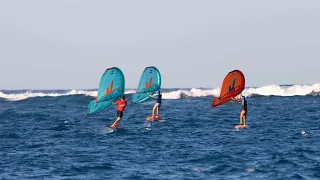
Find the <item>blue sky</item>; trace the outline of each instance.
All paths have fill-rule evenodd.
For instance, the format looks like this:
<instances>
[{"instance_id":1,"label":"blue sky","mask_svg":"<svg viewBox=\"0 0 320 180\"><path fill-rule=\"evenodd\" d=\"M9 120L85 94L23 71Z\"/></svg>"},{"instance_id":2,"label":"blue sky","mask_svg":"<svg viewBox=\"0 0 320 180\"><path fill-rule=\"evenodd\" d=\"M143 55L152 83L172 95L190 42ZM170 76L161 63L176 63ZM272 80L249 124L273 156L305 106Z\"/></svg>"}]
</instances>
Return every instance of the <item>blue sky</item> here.
<instances>
[{"instance_id":1,"label":"blue sky","mask_svg":"<svg viewBox=\"0 0 320 180\"><path fill-rule=\"evenodd\" d=\"M271 84L311 84L319 82L320 58L320 26L319 22L320 12L320 1L314 0L303 1L299 0L270 0L266 1L246 0L241 1L235 0L226 1L216 0L173 0L151 1L130 0L114 1L95 0L91 1L71 0L66 1L58 0L53 1L43 0L0 1L0 89L64 89L97 88L101 76L106 68L116 66L124 71L127 89L137 87L140 75L145 67L152 65L158 67L162 74L163 87L202 87L213 88L220 87L223 79L228 72L235 69L241 70L245 74L247 86L259 86Z\"/></svg>"}]
</instances>

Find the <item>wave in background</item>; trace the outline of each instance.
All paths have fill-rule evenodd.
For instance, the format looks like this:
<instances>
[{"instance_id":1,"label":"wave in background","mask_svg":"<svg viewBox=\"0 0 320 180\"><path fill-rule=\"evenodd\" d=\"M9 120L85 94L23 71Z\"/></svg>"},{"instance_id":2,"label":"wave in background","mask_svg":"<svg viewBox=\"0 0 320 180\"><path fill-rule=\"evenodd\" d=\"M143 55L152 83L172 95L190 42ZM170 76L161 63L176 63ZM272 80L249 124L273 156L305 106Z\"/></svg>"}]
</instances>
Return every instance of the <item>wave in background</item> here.
<instances>
[{"instance_id":1,"label":"wave in background","mask_svg":"<svg viewBox=\"0 0 320 180\"><path fill-rule=\"evenodd\" d=\"M284 86L274 85L270 85L259 87L255 87L247 88L243 91L243 95L250 97L255 95L264 96L299 96L316 95L320 95L320 83L310 85L288 85ZM57 97L61 96L82 95L96 97L97 95L97 90L42 90L18 90L14 91L6 90L2 90L0 93L0 98L12 101L23 100L28 98L39 97ZM197 88L185 89L176 89L163 89L162 91L164 99L174 99L189 98L198 97L215 96L219 96L220 92L220 88L210 89ZM124 94L131 94L137 91L130 89L132 90L126 90Z\"/></svg>"}]
</instances>

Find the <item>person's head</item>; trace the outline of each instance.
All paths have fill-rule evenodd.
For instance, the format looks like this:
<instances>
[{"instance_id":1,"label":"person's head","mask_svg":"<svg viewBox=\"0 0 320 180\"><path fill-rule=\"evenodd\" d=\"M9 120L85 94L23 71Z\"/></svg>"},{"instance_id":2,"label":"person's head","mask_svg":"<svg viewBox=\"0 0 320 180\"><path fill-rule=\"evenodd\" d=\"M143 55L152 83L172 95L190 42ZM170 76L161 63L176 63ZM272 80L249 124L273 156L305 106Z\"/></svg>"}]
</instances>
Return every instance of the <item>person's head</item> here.
<instances>
[{"instance_id":1,"label":"person's head","mask_svg":"<svg viewBox=\"0 0 320 180\"><path fill-rule=\"evenodd\" d=\"M125 100L125 96L122 96L121 99Z\"/></svg>"},{"instance_id":2,"label":"person's head","mask_svg":"<svg viewBox=\"0 0 320 180\"><path fill-rule=\"evenodd\" d=\"M161 94L159 89L157 92L158 96L159 95Z\"/></svg>"}]
</instances>

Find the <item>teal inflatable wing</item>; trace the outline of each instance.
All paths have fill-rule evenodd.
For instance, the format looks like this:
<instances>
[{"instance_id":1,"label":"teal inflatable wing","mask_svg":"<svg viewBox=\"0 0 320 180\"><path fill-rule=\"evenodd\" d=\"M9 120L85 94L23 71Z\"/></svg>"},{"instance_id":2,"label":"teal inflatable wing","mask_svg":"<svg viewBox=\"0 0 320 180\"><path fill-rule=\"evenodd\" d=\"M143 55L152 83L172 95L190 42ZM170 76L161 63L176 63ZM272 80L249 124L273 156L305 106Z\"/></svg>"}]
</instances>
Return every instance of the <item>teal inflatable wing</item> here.
<instances>
[{"instance_id":1,"label":"teal inflatable wing","mask_svg":"<svg viewBox=\"0 0 320 180\"><path fill-rule=\"evenodd\" d=\"M101 111L112 104L111 100L112 101L115 101L119 99L123 94L124 93L125 83L124 76L122 72L119 68L115 67L106 70L102 76L99 84L98 93L97 99L89 103L87 113L86 115L90 115Z\"/></svg>"},{"instance_id":2,"label":"teal inflatable wing","mask_svg":"<svg viewBox=\"0 0 320 180\"><path fill-rule=\"evenodd\" d=\"M86 115L89 116L87 115L92 115L92 114L100 112L111 105L112 105L112 102L111 101L107 101L96 103L95 101L91 101L88 106L88 109Z\"/></svg>"},{"instance_id":3,"label":"teal inflatable wing","mask_svg":"<svg viewBox=\"0 0 320 180\"><path fill-rule=\"evenodd\" d=\"M161 88L161 76L160 72L156 67L152 66L148 67L146 67L141 76L140 79L137 92L134 95L133 93L132 99L133 103L137 103L142 102L146 100L151 96L158 90Z\"/></svg>"},{"instance_id":4,"label":"teal inflatable wing","mask_svg":"<svg viewBox=\"0 0 320 180\"><path fill-rule=\"evenodd\" d=\"M117 99L123 95L124 91L125 83L124 76L122 72L119 68L115 67L111 68L110 68L105 71L101 78L99 86L98 93L97 102L106 101Z\"/></svg>"},{"instance_id":5,"label":"teal inflatable wing","mask_svg":"<svg viewBox=\"0 0 320 180\"><path fill-rule=\"evenodd\" d=\"M137 93L132 95L132 102L134 103L138 103L142 102L146 100L151 96L153 96L151 95L155 93L153 92L149 93Z\"/></svg>"}]
</instances>

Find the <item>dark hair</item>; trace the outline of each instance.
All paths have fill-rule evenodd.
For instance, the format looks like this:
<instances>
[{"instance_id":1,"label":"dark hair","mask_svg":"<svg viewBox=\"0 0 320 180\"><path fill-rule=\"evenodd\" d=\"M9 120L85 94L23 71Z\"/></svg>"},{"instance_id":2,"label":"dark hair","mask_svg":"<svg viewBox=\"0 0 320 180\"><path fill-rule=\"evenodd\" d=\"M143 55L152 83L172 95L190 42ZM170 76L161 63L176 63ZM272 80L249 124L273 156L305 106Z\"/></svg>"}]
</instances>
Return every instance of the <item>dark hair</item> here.
<instances>
[{"instance_id":1,"label":"dark hair","mask_svg":"<svg viewBox=\"0 0 320 180\"><path fill-rule=\"evenodd\" d=\"M124 100L125 98L125 96L120 97Z\"/></svg>"}]
</instances>

